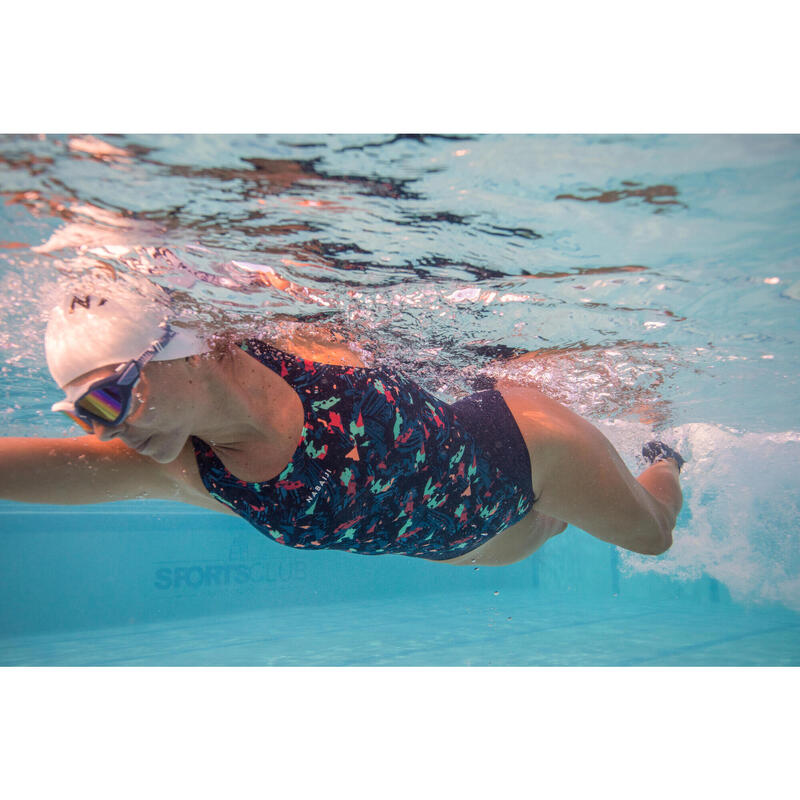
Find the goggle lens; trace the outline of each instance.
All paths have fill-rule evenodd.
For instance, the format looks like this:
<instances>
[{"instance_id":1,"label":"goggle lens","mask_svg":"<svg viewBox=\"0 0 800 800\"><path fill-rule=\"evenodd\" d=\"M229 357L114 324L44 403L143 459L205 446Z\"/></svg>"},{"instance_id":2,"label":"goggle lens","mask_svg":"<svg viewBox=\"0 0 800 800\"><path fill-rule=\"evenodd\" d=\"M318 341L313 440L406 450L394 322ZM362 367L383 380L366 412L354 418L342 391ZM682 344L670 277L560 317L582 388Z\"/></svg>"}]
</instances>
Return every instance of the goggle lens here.
<instances>
[{"instance_id":1,"label":"goggle lens","mask_svg":"<svg viewBox=\"0 0 800 800\"><path fill-rule=\"evenodd\" d=\"M113 384L108 384L89 391L77 401L76 406L101 421L111 424L116 423L123 413L129 390L121 389Z\"/></svg>"}]
</instances>

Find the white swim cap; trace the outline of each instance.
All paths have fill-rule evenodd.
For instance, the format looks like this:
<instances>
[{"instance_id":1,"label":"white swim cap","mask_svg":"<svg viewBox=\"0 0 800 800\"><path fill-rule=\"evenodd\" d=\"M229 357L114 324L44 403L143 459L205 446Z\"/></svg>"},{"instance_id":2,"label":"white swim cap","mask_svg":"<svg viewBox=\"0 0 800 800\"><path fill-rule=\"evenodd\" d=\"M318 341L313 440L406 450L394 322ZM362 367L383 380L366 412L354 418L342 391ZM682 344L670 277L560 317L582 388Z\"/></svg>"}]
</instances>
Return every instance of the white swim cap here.
<instances>
[{"instance_id":1,"label":"white swim cap","mask_svg":"<svg viewBox=\"0 0 800 800\"><path fill-rule=\"evenodd\" d=\"M55 381L61 388L82 375L104 366L120 364L137 358L164 333L163 323L170 322L173 315L169 294L159 286L120 275L115 281L102 280L75 285L65 293L51 311L45 335L45 347L48 366ZM207 352L209 348L202 337L189 330L170 324L175 334L162 351L154 356L153 361L176 359Z\"/></svg>"}]
</instances>

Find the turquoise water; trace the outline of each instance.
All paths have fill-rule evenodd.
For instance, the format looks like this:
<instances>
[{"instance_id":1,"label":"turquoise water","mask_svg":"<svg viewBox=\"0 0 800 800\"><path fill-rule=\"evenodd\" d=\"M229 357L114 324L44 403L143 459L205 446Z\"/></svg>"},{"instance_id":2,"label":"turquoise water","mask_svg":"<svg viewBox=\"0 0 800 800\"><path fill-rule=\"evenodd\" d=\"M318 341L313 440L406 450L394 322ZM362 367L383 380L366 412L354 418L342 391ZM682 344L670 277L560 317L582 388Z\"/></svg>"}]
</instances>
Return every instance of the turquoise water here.
<instances>
[{"instance_id":1,"label":"turquoise water","mask_svg":"<svg viewBox=\"0 0 800 800\"><path fill-rule=\"evenodd\" d=\"M5 303L0 314L0 432L4 435L73 435L69 427L47 411L59 395L46 370L42 342L47 297L59 275L93 269L138 272L183 293L185 313L255 331L315 326L358 342L368 359L401 366L446 400L469 393L471 379L501 353L541 350L546 354L522 375L601 427L635 472L640 444L658 434L690 459L683 471L684 504L671 550L656 559L626 553L570 528L524 562L504 568L455 568L405 558L298 552L270 543L243 522L167 503L136 502L69 508L0 503L0 664L43 664L784 665L800 663L800 430L797 426L800 287L800 138L783 136L418 136L133 136L0 137L0 277ZM280 291L263 280L267 267L306 290ZM153 247L168 247L177 257L169 262L153 256Z\"/></svg>"}]
</instances>

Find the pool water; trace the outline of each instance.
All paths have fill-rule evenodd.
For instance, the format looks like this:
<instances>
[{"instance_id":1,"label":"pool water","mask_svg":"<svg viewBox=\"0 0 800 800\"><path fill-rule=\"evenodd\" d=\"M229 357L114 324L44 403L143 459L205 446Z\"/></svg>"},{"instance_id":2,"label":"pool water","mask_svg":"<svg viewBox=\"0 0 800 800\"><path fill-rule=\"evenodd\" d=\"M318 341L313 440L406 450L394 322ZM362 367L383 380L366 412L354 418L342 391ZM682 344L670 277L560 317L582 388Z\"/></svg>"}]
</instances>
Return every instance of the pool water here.
<instances>
[{"instance_id":1,"label":"pool water","mask_svg":"<svg viewBox=\"0 0 800 800\"><path fill-rule=\"evenodd\" d=\"M358 343L366 359L400 366L433 392L451 401L471 391L471 380L509 354L540 351L516 376L542 388L602 428L635 473L641 444L657 435L689 458L682 472L684 503L670 551L656 558L627 553L570 528L522 563L500 568L450 567L402 557L300 552L269 542L242 521L169 503L140 501L77 508L0 502L0 663L8 665L795 665L800 663L800 430L797 426L800 339L800 136L0 136L0 282L5 302L0 313L0 414L2 435L74 435L48 408L60 396L46 369L42 344L47 299L60 275L92 270L140 273L183 294L184 307L206 322L277 333L310 326Z\"/></svg>"}]
</instances>

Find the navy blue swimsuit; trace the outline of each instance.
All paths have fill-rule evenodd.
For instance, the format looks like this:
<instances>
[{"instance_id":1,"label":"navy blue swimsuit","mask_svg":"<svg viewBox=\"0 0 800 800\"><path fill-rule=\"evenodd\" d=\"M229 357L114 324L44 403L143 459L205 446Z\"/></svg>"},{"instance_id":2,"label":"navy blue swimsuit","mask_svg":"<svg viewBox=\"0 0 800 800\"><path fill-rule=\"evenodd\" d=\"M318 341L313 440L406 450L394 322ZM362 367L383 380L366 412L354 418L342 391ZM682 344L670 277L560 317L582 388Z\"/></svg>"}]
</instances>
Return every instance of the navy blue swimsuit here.
<instances>
[{"instance_id":1,"label":"navy blue swimsuit","mask_svg":"<svg viewBox=\"0 0 800 800\"><path fill-rule=\"evenodd\" d=\"M529 454L515 421L498 391L483 391L449 405L399 374L385 370L322 364L284 353L258 340L249 340L240 347L280 376L298 393L304 407L304 428L293 458L280 475L264 482L246 482L229 473L209 445L193 436L194 450L203 483L211 495L234 510L265 535L279 543L296 548L344 550L364 554L401 554L442 561L471 551L527 514L534 504Z\"/></svg>"}]
</instances>

